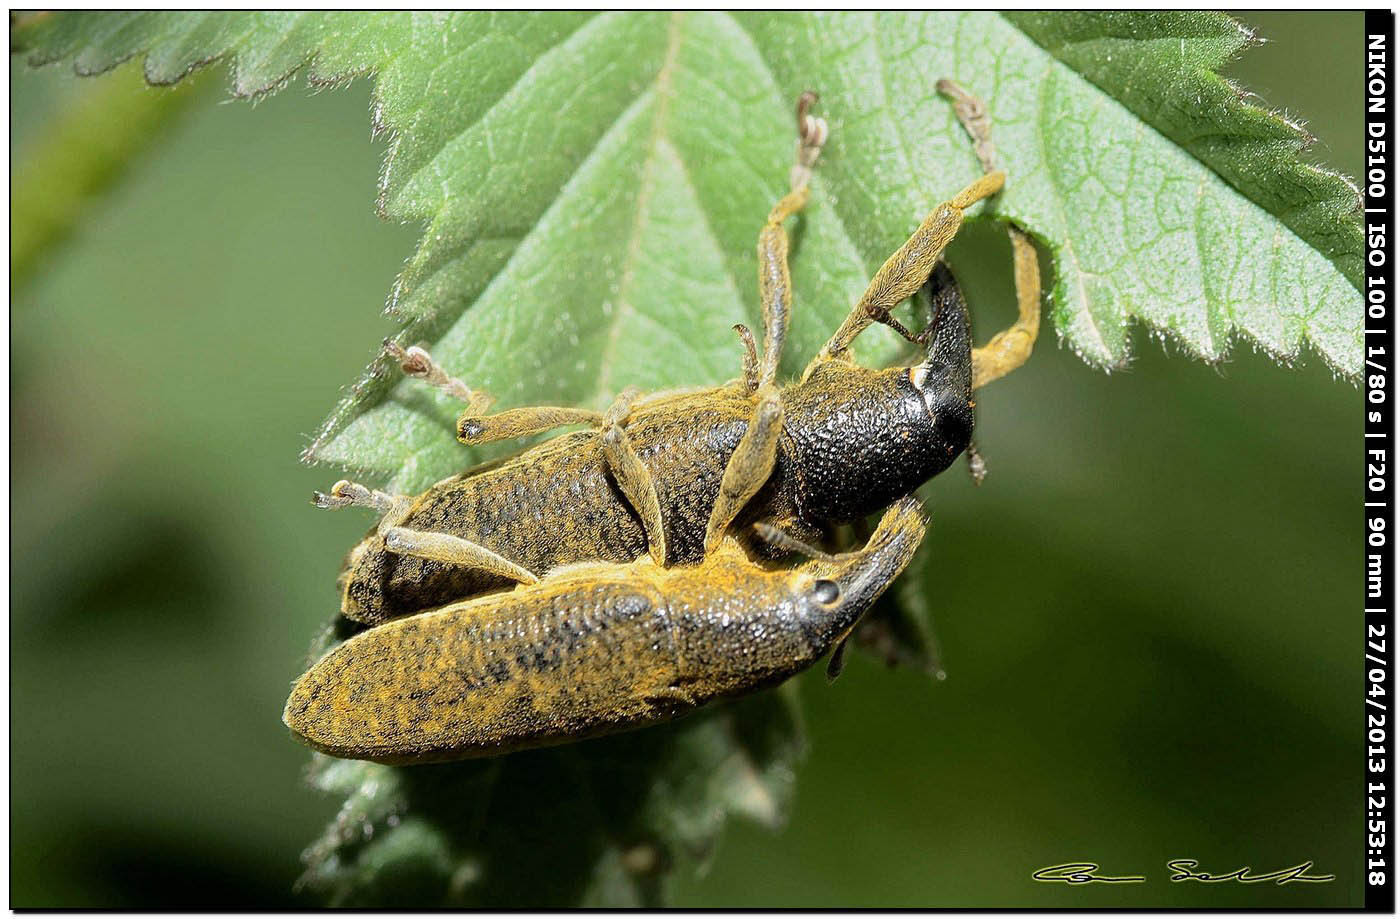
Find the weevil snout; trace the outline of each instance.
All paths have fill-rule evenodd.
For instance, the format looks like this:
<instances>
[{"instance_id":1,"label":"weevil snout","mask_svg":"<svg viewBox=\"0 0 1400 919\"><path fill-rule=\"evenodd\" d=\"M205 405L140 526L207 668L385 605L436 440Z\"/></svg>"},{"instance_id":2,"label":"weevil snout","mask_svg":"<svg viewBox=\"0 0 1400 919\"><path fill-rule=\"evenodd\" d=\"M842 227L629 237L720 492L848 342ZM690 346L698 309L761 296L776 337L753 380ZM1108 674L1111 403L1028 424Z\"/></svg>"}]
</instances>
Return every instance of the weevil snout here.
<instances>
[{"instance_id":1,"label":"weevil snout","mask_svg":"<svg viewBox=\"0 0 1400 919\"><path fill-rule=\"evenodd\" d=\"M971 340L966 305L956 282L945 265L939 263L930 277L929 286L932 303L932 318L921 337L926 343L925 360L909 370L909 381L920 393L930 416L943 436L946 446L955 453L961 452L970 442L973 429Z\"/></svg>"},{"instance_id":2,"label":"weevil snout","mask_svg":"<svg viewBox=\"0 0 1400 919\"><path fill-rule=\"evenodd\" d=\"M926 344L924 361L910 369L910 380L924 395L931 411L942 406L942 402L955 400L970 401L972 386L971 344L967 308L959 287L948 268L939 262L930 277L928 287L931 299L931 316L929 324L921 336Z\"/></svg>"},{"instance_id":3,"label":"weevil snout","mask_svg":"<svg viewBox=\"0 0 1400 919\"><path fill-rule=\"evenodd\" d=\"M809 610L820 614L822 643L833 642L850 629L909 563L925 534L927 519L917 498L907 497L896 502L884 515L864 548L837 556L829 561L815 561L803 566L803 590Z\"/></svg>"}]
</instances>

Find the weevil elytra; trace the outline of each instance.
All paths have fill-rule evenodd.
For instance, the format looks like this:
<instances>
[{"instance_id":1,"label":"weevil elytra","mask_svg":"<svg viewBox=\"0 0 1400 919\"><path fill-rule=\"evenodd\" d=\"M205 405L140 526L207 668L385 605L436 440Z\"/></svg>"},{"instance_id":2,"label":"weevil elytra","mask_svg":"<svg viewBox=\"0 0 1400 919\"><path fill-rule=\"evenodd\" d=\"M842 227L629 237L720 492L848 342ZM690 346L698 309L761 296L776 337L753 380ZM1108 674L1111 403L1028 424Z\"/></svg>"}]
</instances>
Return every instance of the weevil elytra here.
<instances>
[{"instance_id":1,"label":"weevil elytra","mask_svg":"<svg viewBox=\"0 0 1400 919\"><path fill-rule=\"evenodd\" d=\"M973 423L972 392L1027 360L1039 323L1039 277L1035 251L1023 233L1010 229L1018 299L1018 321L979 349L971 348L962 294L940 258L971 206L1001 190L1005 176L994 168L985 108L957 85L945 80L938 87L952 98L959 118L974 140L984 174L931 212L906 243L883 264L852 312L795 383L780 386L776 376L791 309L785 221L806 205L809 181L828 129L809 112L814 96L805 93L798 105L799 141L788 193L773 207L758 237L759 286L764 318L764 346L760 356L747 329L736 326L746 347L743 377L717 388L642 397L625 392L606 413L559 407L520 408L483 416L488 398L447 374L423 350L386 344L407 371L467 400L458 435L468 445L544 432L560 425L585 422L594 428L555 437L506 461L445 480L418 497L392 496L344 481L316 501L322 506L368 505L384 512L377 528L351 552L342 578L344 615L371 625L521 582L530 584L557 566L587 561L628 562L648 553L658 566L696 563L717 545L731 524L765 523L807 541L820 541L831 526L877 512L949 466L969 446ZM848 351L853 340L873 322L885 323L924 348L923 361L913 366L871 370L855 364ZM890 312L929 281L935 312L923 334L913 336Z\"/></svg>"},{"instance_id":2,"label":"weevil elytra","mask_svg":"<svg viewBox=\"0 0 1400 919\"><path fill-rule=\"evenodd\" d=\"M924 534L927 520L913 497L894 503L861 550L831 557L810 549L812 560L796 566L760 565L730 536L697 566L662 568L646 557L626 564L588 563L563 569L541 582L460 602L368 629L328 652L297 682L286 705L284 721L303 742L331 755L393 763L416 763L489 755L620 731L675 718L713 700L744 694L776 684L804 669L837 646L908 563Z\"/></svg>"}]
</instances>

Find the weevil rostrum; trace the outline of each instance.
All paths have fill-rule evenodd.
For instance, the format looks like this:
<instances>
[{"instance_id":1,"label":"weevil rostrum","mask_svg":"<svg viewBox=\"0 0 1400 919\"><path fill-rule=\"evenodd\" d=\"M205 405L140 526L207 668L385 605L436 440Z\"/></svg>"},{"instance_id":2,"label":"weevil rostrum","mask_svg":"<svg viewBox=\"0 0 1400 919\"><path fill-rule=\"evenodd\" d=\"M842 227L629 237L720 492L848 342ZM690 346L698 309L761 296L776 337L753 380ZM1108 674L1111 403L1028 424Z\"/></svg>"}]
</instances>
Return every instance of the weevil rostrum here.
<instances>
[{"instance_id":1,"label":"weevil rostrum","mask_svg":"<svg viewBox=\"0 0 1400 919\"><path fill-rule=\"evenodd\" d=\"M560 565L586 561L627 562L647 553L659 566L699 562L731 524L765 523L817 543L831 526L873 514L943 470L969 445L973 422L971 392L1024 363L1038 334L1040 285L1035 249L1019 229L1010 231L1018 304L1018 320L979 349L970 349L962 294L939 258L960 227L966 209L1001 190L1005 174L994 169L985 107L951 81L941 81L985 166L983 175L930 213L906 243L885 262L845 321L793 384L778 385L777 373L791 309L785 219L800 211L808 198L808 182L828 129L809 113L810 93L799 102L799 142L788 193L774 206L759 235L758 257L765 340L761 357L747 328L736 327L746 347L743 377L720 387L645 396L625 391L605 413L565 407L529 407L482 415L489 398L450 376L421 349L385 344L407 370L469 403L458 424L459 439L470 445L535 434L569 423L589 423L594 429L562 434L509 459L445 479L418 496L392 496L344 481L316 500L321 507L368 506L383 512L378 526L350 552L342 578L342 613L353 621L374 624L517 583L532 583ZM875 370L857 365L848 354L852 341L873 322L882 322L924 347L924 360L916 365ZM911 335L890 313L931 278L935 317L921 336Z\"/></svg>"},{"instance_id":2,"label":"weevil rostrum","mask_svg":"<svg viewBox=\"0 0 1400 919\"><path fill-rule=\"evenodd\" d=\"M813 559L795 567L757 561L730 535L697 565L663 568L645 557L627 564L585 563L564 568L537 583L452 604L365 630L324 655L294 686L283 717L289 727L310 746L336 756L394 763L417 763L489 755L621 731L675 718L708 702L775 685L809 666L837 645L905 567L925 534L926 517L913 497L894 502L861 550L833 556L809 549Z\"/></svg>"},{"instance_id":3,"label":"weevil rostrum","mask_svg":"<svg viewBox=\"0 0 1400 919\"><path fill-rule=\"evenodd\" d=\"M566 424L592 425L439 483L420 496L391 496L344 480L315 502L322 507L369 506L383 512L378 526L350 553L342 579L344 616L371 627L327 654L297 683L283 717L302 740L336 755L404 763L482 755L620 730L677 716L712 699L753 691L786 679L831 650L835 668L851 628L908 562L925 524L911 492L953 462L972 443L973 391L1025 362L1039 330L1039 278L1035 250L1023 234L1010 228L1018 305L1016 323L973 350L961 291L940 258L971 206L1001 190L1006 176L994 167L985 108L952 81L941 81L983 164L984 174L935 210L879 270L855 308L794 384L779 385L777 374L791 309L785 219L801 211L828 127L808 111L815 97L805 93L798 105L799 142L788 193L774 206L758 237L759 285L765 329L761 356L747 327L736 326L746 350L741 378L719 387L641 396L625 391L606 412L535 406L482 415L489 398L452 377L420 349L385 343L405 371L462 398L468 406L458 423L458 438L468 445L541 433ZM848 353L853 340L874 322L887 324L924 351L919 364L875 370L857 366ZM890 508L864 550L831 557L808 543L827 544L831 528ZM903 328L890 311L928 283L932 318L918 336ZM794 549L815 559L793 569L770 560Z\"/></svg>"}]
</instances>

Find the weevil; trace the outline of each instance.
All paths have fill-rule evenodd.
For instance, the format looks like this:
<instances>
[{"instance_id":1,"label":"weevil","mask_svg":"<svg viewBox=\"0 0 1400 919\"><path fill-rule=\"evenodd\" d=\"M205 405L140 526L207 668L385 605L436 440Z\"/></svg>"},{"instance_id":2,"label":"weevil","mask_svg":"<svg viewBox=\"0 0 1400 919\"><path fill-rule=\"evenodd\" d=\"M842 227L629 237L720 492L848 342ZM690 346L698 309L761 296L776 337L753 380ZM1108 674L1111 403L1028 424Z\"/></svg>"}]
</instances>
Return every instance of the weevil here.
<instances>
[{"instance_id":1,"label":"weevil","mask_svg":"<svg viewBox=\"0 0 1400 919\"><path fill-rule=\"evenodd\" d=\"M625 564L587 563L563 569L541 582L467 600L367 629L328 652L296 683L285 708L284 721L306 744L335 756L393 763L417 763L490 755L632 729L681 716L713 700L743 695L777 684L809 666L837 646L908 563L924 535L927 520L916 498L908 497L890 506L863 549L835 556L802 546L768 526L759 529L785 549L798 548L813 559L793 567L758 561L731 535L695 566L663 568L646 556Z\"/></svg>"},{"instance_id":2,"label":"weevil","mask_svg":"<svg viewBox=\"0 0 1400 919\"><path fill-rule=\"evenodd\" d=\"M806 206L810 177L827 134L825 122L809 113L814 96L805 93L798 104L799 140L788 193L773 207L758 237L758 258L765 335L761 357L747 328L735 326L746 346L742 377L722 387L642 397L627 391L604 413L566 407L529 407L482 415L489 398L443 371L424 350L385 343L406 371L455 394L469 405L458 424L459 439L470 445L540 433L568 423L589 423L593 429L562 434L508 460L443 480L418 497L392 496L344 480L315 502L324 507L367 505L383 512L378 526L350 553L342 579L342 613L363 624L379 623L519 582L529 584L561 565L590 561L626 563L647 554L657 566L696 563L717 546L730 525L763 522L804 541L819 542L832 526L877 512L949 466L971 444L974 390L1024 363L1036 338L1039 319L1039 278L1035 250L1020 230L1010 229L1019 312L1017 322L981 348L972 349L962 294L940 257L958 230L968 208L1000 191L1006 176L995 168L984 106L951 81L941 81L983 164L984 174L930 213L910 238L885 262L847 318L794 384L778 385L777 372L792 306L785 221ZM857 365L848 354L853 340L875 321L888 325L924 349L923 361L911 367L871 369ZM921 335L911 334L890 313L928 281L934 315Z\"/></svg>"}]
</instances>

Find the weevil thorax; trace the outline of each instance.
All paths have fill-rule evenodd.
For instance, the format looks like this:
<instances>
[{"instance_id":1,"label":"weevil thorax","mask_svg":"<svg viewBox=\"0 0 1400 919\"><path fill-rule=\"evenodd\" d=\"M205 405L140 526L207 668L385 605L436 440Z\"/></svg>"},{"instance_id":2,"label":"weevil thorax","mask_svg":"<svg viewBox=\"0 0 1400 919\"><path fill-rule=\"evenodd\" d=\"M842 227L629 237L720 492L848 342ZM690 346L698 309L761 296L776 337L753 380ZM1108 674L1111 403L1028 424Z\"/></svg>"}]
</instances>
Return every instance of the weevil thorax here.
<instances>
[{"instance_id":1,"label":"weevil thorax","mask_svg":"<svg viewBox=\"0 0 1400 919\"><path fill-rule=\"evenodd\" d=\"M971 356L966 316L951 312L939 324L928 344L925 360L916 366L873 370L837 359L818 366L805 380L789 388L784 395L785 452L801 515L808 520L839 522L870 514L912 491L950 465L970 444L974 420L971 396Z\"/></svg>"}]
</instances>

